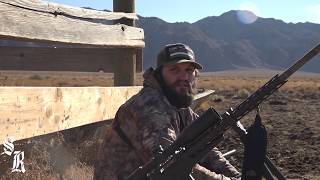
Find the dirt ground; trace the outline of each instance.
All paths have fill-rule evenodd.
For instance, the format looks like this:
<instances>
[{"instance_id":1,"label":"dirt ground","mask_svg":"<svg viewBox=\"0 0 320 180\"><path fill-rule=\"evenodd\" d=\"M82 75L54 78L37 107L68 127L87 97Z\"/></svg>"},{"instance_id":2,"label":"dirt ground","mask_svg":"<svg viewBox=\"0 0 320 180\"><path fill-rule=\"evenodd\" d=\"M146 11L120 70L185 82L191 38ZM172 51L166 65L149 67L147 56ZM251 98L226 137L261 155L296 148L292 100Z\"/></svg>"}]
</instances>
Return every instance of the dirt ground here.
<instances>
[{"instance_id":1,"label":"dirt ground","mask_svg":"<svg viewBox=\"0 0 320 180\"><path fill-rule=\"evenodd\" d=\"M320 108L320 81L319 76L300 75L293 78L285 85L260 106L261 110L261 115L263 122L267 129L269 141L268 148L268 155L281 172L289 179L319 179L320 175L320 159L319 152L320 141L319 128L320 120L319 116ZM217 90L215 95L212 96L210 100L203 104L199 109L204 109L211 105L222 113L229 107L235 107L238 103L242 102L247 95L251 93L268 80L263 76L243 76L239 75L233 76L218 75L205 77L200 80L199 86L206 88L212 87ZM227 151L232 149L236 149L237 153L229 158L231 162L241 168L240 158L242 159L243 146L239 144L239 138L236 133L229 131L224 142L219 145L223 150ZM250 125L254 119L255 113L250 113L240 121L247 127Z\"/></svg>"},{"instance_id":2,"label":"dirt ground","mask_svg":"<svg viewBox=\"0 0 320 180\"><path fill-rule=\"evenodd\" d=\"M268 155L272 161L288 179L319 179L320 175L320 117L320 74L300 74L288 80L290 81L260 106L262 119L268 131ZM15 142L15 148L24 151L25 155L24 164L26 169L26 173L11 172L12 158L0 154L0 179L93 179L93 167L96 151L99 145L104 130L108 125L92 125ZM220 114L230 107L234 107L241 102L249 95L273 76L273 73L231 73L205 73L200 76L197 84L199 89L212 89L217 91L200 105L194 108L199 114L212 105ZM111 75L106 75L102 73L51 73L0 72L0 86L109 86L113 84ZM225 139L218 146L223 153L235 149L237 152L227 157L236 167L241 168L243 148L238 135L229 129L225 134ZM253 122L255 114L251 112L240 121L247 127ZM141 75L137 75L136 85L142 85ZM3 151L3 145L0 150Z\"/></svg>"}]
</instances>

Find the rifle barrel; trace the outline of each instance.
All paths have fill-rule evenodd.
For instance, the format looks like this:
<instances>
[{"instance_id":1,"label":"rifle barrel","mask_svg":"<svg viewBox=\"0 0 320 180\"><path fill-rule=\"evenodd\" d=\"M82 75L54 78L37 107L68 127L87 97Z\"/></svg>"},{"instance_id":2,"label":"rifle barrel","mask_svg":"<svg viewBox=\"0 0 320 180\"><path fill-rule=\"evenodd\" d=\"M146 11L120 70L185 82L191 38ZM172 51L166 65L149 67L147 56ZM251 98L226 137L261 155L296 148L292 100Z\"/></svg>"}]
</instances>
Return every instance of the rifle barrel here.
<instances>
[{"instance_id":1,"label":"rifle barrel","mask_svg":"<svg viewBox=\"0 0 320 180\"><path fill-rule=\"evenodd\" d=\"M251 95L244 101L236 107L232 114L233 117L238 121L244 116L248 113L254 109L264 100L268 97L275 91L281 87L282 85L286 83L288 78L295 72L300 69L303 65L309 61L315 56L320 53L320 44L318 44L306 54L281 74L275 76L255 92Z\"/></svg>"},{"instance_id":2,"label":"rifle barrel","mask_svg":"<svg viewBox=\"0 0 320 180\"><path fill-rule=\"evenodd\" d=\"M320 53L320 44L319 44L312 49L300 59L298 60L291 66L278 77L284 81L289 78L292 74L301 68L301 67L315 56Z\"/></svg>"}]
</instances>

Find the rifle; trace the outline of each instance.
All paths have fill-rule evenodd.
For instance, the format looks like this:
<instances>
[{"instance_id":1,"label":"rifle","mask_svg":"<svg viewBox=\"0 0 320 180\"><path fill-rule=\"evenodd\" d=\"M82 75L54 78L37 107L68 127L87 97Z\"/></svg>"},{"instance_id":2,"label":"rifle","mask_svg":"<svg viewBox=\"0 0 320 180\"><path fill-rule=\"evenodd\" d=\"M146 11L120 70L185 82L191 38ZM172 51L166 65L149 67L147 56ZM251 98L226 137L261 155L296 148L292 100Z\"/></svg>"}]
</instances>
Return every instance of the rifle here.
<instances>
[{"instance_id":1,"label":"rifle","mask_svg":"<svg viewBox=\"0 0 320 180\"><path fill-rule=\"evenodd\" d=\"M241 136L245 135L246 131L240 123L240 119L246 115L246 114L255 109L267 98L288 81L289 77L320 52L320 44L318 44L300 59L282 73L273 77L265 84L237 106L234 110L231 108L221 115L212 108L212 107L207 110L196 120L186 127L173 143L164 150L160 146L160 151L147 163L143 166L136 169L126 180L177 180L191 180L194 178L189 174L191 174L193 166L197 163L216 145L221 141L224 132L230 128L234 129ZM285 179L275 168L267 156L265 164L265 172L270 172L265 175L271 178L270 169L274 171L278 176L279 179Z\"/></svg>"}]
</instances>

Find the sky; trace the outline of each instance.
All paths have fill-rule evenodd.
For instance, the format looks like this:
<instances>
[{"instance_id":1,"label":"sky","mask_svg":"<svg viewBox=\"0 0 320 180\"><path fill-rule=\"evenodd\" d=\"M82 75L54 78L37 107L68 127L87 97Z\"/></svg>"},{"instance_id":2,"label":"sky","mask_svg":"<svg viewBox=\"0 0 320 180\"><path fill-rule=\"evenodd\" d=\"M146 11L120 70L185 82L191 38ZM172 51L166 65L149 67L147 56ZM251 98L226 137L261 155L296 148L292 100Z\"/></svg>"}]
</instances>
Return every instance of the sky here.
<instances>
[{"instance_id":1,"label":"sky","mask_svg":"<svg viewBox=\"0 0 320 180\"><path fill-rule=\"evenodd\" d=\"M230 10L251 10L256 16L266 18L273 18L282 20L287 23L310 22L320 24L320 0L242 0L136 0L135 3L136 13L145 17L157 17L169 22L187 22L192 23L209 16L218 16ZM100 10L107 9L112 10L113 4L113 0L46 0L52 2L79 7L89 7Z\"/></svg>"}]
</instances>

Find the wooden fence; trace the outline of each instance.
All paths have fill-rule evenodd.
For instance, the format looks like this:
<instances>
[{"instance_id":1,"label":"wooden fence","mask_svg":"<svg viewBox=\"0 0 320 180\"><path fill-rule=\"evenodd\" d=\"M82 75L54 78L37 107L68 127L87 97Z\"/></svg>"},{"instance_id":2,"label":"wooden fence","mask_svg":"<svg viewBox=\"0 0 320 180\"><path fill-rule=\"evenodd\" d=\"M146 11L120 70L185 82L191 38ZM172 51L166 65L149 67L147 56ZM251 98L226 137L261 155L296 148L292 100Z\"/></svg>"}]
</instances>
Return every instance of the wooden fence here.
<instances>
[{"instance_id":1,"label":"wooden fence","mask_svg":"<svg viewBox=\"0 0 320 180\"><path fill-rule=\"evenodd\" d=\"M144 45L144 33L142 29L135 27L136 14L134 8L135 0L114 0L114 12L109 12L73 7L37 0L0 0L0 42L8 42L12 45L0 45L0 70L59 71L70 71L93 72L101 71L114 73L114 87L0 87L0 121L1 125L0 144L8 136L12 137L17 140L36 136L89 124L113 118L118 107L134 94L138 92L141 87L133 86L137 72L142 72L142 52Z\"/></svg>"},{"instance_id":2,"label":"wooden fence","mask_svg":"<svg viewBox=\"0 0 320 180\"><path fill-rule=\"evenodd\" d=\"M142 87L134 86L136 72L142 72L142 53L144 46L144 33L142 29L135 27L136 14L134 0L113 0L114 12L107 12L73 7L36 0L0 0L0 70L29 71L51 71L110 72L114 73L114 87L0 87L0 121L1 125L0 138L0 145L7 136L18 140L28 138L99 122L106 122L114 117L117 110L124 102L139 91ZM215 91L207 91L196 96L195 106Z\"/></svg>"}]
</instances>

